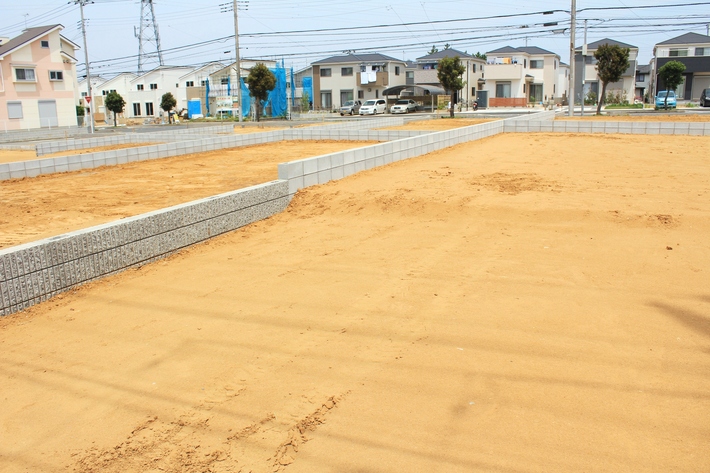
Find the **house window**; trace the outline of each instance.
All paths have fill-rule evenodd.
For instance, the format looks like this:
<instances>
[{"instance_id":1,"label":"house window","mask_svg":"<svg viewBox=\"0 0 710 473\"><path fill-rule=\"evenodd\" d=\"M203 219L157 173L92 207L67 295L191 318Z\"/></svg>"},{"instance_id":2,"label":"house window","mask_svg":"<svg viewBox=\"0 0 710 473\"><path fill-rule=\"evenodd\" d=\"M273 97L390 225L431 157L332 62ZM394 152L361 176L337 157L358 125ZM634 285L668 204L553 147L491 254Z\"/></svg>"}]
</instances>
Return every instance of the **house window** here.
<instances>
[{"instance_id":1,"label":"house window","mask_svg":"<svg viewBox=\"0 0 710 473\"><path fill-rule=\"evenodd\" d=\"M472 87L471 90L471 94L474 98L476 95L476 87Z\"/></svg>"},{"instance_id":2,"label":"house window","mask_svg":"<svg viewBox=\"0 0 710 473\"><path fill-rule=\"evenodd\" d=\"M477 64L474 63L472 66L473 66L472 69L473 73L476 73L477 68Z\"/></svg>"},{"instance_id":3,"label":"house window","mask_svg":"<svg viewBox=\"0 0 710 473\"><path fill-rule=\"evenodd\" d=\"M341 75L344 76L353 76L353 68L351 67L343 67L341 70Z\"/></svg>"},{"instance_id":4,"label":"house window","mask_svg":"<svg viewBox=\"0 0 710 473\"><path fill-rule=\"evenodd\" d=\"M154 114L153 102L147 102L146 104L145 102L146 114L148 116L153 116Z\"/></svg>"},{"instance_id":5,"label":"house window","mask_svg":"<svg viewBox=\"0 0 710 473\"><path fill-rule=\"evenodd\" d=\"M201 85L203 88L206 84L206 81L204 80L201 81Z\"/></svg>"},{"instance_id":6,"label":"house window","mask_svg":"<svg viewBox=\"0 0 710 473\"><path fill-rule=\"evenodd\" d=\"M695 51L695 56L701 56L710 55L710 48L697 48L696 46Z\"/></svg>"},{"instance_id":7,"label":"house window","mask_svg":"<svg viewBox=\"0 0 710 473\"><path fill-rule=\"evenodd\" d=\"M378 98L379 98L379 91L377 88L375 92L375 97Z\"/></svg>"},{"instance_id":8,"label":"house window","mask_svg":"<svg viewBox=\"0 0 710 473\"><path fill-rule=\"evenodd\" d=\"M86 97L88 96L88 92L81 92L81 97Z\"/></svg>"},{"instance_id":9,"label":"house window","mask_svg":"<svg viewBox=\"0 0 710 473\"><path fill-rule=\"evenodd\" d=\"M15 71L16 80L23 82L36 82L35 70L30 68L16 68Z\"/></svg>"},{"instance_id":10,"label":"house window","mask_svg":"<svg viewBox=\"0 0 710 473\"><path fill-rule=\"evenodd\" d=\"M7 101L8 119L22 119L23 117L22 102L13 102Z\"/></svg>"},{"instance_id":11,"label":"house window","mask_svg":"<svg viewBox=\"0 0 710 473\"><path fill-rule=\"evenodd\" d=\"M49 48L49 41L43 40L41 42L41 48Z\"/></svg>"},{"instance_id":12,"label":"house window","mask_svg":"<svg viewBox=\"0 0 710 473\"><path fill-rule=\"evenodd\" d=\"M156 90L158 89L158 85L154 83L152 84L150 84L150 90Z\"/></svg>"},{"instance_id":13,"label":"house window","mask_svg":"<svg viewBox=\"0 0 710 473\"><path fill-rule=\"evenodd\" d=\"M323 68L321 69L320 70L320 77L331 77L332 73L332 70L329 68Z\"/></svg>"},{"instance_id":14,"label":"house window","mask_svg":"<svg viewBox=\"0 0 710 473\"><path fill-rule=\"evenodd\" d=\"M136 86L138 91L140 91L144 90L144 85L142 84L137 84L137 86Z\"/></svg>"},{"instance_id":15,"label":"house window","mask_svg":"<svg viewBox=\"0 0 710 473\"><path fill-rule=\"evenodd\" d=\"M186 87L194 87L194 81L186 81L186 84L185 82Z\"/></svg>"},{"instance_id":16,"label":"house window","mask_svg":"<svg viewBox=\"0 0 710 473\"><path fill-rule=\"evenodd\" d=\"M221 80L221 85L228 85L229 83L230 82L228 77L222 77Z\"/></svg>"},{"instance_id":17,"label":"house window","mask_svg":"<svg viewBox=\"0 0 710 473\"><path fill-rule=\"evenodd\" d=\"M351 89L347 90L341 90L340 93L340 102L341 106L347 102L348 101L354 100L353 97L353 91L354 90Z\"/></svg>"},{"instance_id":18,"label":"house window","mask_svg":"<svg viewBox=\"0 0 710 473\"><path fill-rule=\"evenodd\" d=\"M543 69L544 67L544 61L542 60L531 60L530 63L530 68L533 69Z\"/></svg>"},{"instance_id":19,"label":"house window","mask_svg":"<svg viewBox=\"0 0 710 473\"><path fill-rule=\"evenodd\" d=\"M524 68L527 68L527 59L524 59Z\"/></svg>"},{"instance_id":20,"label":"house window","mask_svg":"<svg viewBox=\"0 0 710 473\"><path fill-rule=\"evenodd\" d=\"M395 66L395 75L400 75L400 68L399 66Z\"/></svg>"},{"instance_id":21,"label":"house window","mask_svg":"<svg viewBox=\"0 0 710 473\"><path fill-rule=\"evenodd\" d=\"M687 48L685 49L670 49L669 54L670 57L683 57L688 56L688 50Z\"/></svg>"},{"instance_id":22,"label":"house window","mask_svg":"<svg viewBox=\"0 0 710 473\"><path fill-rule=\"evenodd\" d=\"M364 90L358 90L358 99L364 99Z\"/></svg>"},{"instance_id":23,"label":"house window","mask_svg":"<svg viewBox=\"0 0 710 473\"><path fill-rule=\"evenodd\" d=\"M63 71L49 71L49 75L50 81L63 81Z\"/></svg>"},{"instance_id":24,"label":"house window","mask_svg":"<svg viewBox=\"0 0 710 473\"><path fill-rule=\"evenodd\" d=\"M141 116L141 104L139 103L133 103L133 116Z\"/></svg>"},{"instance_id":25,"label":"house window","mask_svg":"<svg viewBox=\"0 0 710 473\"><path fill-rule=\"evenodd\" d=\"M496 82L496 98L511 98L511 82Z\"/></svg>"},{"instance_id":26,"label":"house window","mask_svg":"<svg viewBox=\"0 0 710 473\"><path fill-rule=\"evenodd\" d=\"M325 91L321 91L321 108L324 109L331 109L332 107L332 92L329 90Z\"/></svg>"}]
</instances>

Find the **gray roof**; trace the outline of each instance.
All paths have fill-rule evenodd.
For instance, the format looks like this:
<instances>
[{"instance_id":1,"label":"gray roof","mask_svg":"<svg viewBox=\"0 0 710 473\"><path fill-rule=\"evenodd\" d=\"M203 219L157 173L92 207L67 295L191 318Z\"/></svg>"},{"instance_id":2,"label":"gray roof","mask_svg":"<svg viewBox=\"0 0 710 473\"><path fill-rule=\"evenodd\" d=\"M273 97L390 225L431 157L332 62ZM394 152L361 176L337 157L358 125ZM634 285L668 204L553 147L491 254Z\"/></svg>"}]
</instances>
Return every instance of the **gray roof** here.
<instances>
[{"instance_id":1,"label":"gray roof","mask_svg":"<svg viewBox=\"0 0 710 473\"><path fill-rule=\"evenodd\" d=\"M710 43L710 36L690 32L677 37L658 43L658 45L688 44L693 44Z\"/></svg>"},{"instance_id":2,"label":"gray roof","mask_svg":"<svg viewBox=\"0 0 710 473\"><path fill-rule=\"evenodd\" d=\"M335 56L313 62L312 65L360 62L384 62L395 61L404 63L404 61L379 53L372 53L370 54L354 54Z\"/></svg>"},{"instance_id":3,"label":"gray roof","mask_svg":"<svg viewBox=\"0 0 710 473\"><path fill-rule=\"evenodd\" d=\"M417 58L417 61L433 60L437 60L441 59L445 57L452 57L457 56L461 58L472 58L473 56L455 49L446 49L424 56Z\"/></svg>"},{"instance_id":4,"label":"gray roof","mask_svg":"<svg viewBox=\"0 0 710 473\"><path fill-rule=\"evenodd\" d=\"M604 44L615 45L625 48L633 49L637 49L639 47L631 45L618 41L606 38L595 42L587 44L587 50L595 50ZM576 51L582 51L582 46L576 48Z\"/></svg>"},{"instance_id":5,"label":"gray roof","mask_svg":"<svg viewBox=\"0 0 710 473\"><path fill-rule=\"evenodd\" d=\"M492 51L487 52L486 55L491 54L509 54L522 52L516 48L508 46L506 46Z\"/></svg>"},{"instance_id":6,"label":"gray roof","mask_svg":"<svg viewBox=\"0 0 710 473\"><path fill-rule=\"evenodd\" d=\"M638 65L636 69L638 73L650 73L651 71L651 66L649 65Z\"/></svg>"},{"instance_id":7,"label":"gray roof","mask_svg":"<svg viewBox=\"0 0 710 473\"><path fill-rule=\"evenodd\" d=\"M0 47L0 57L3 57L19 47L20 47L37 38L43 36L57 28L63 28L62 24L54 24L54 25L35 27L27 29L17 37L11 39Z\"/></svg>"},{"instance_id":8,"label":"gray roof","mask_svg":"<svg viewBox=\"0 0 710 473\"><path fill-rule=\"evenodd\" d=\"M537 47L533 46L531 47L522 47L516 48L520 51L522 51L532 55L557 55L556 53Z\"/></svg>"}]
</instances>

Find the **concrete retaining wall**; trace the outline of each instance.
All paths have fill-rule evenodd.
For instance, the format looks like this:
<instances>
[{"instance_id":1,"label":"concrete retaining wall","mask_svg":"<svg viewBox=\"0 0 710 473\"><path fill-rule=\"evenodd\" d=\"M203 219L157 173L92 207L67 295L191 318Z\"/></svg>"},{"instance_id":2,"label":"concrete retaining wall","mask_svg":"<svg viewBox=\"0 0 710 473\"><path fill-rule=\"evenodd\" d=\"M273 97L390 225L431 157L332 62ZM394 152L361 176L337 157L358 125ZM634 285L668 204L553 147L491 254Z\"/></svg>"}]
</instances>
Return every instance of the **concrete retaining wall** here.
<instances>
[{"instance_id":1,"label":"concrete retaining wall","mask_svg":"<svg viewBox=\"0 0 710 473\"><path fill-rule=\"evenodd\" d=\"M589 122L572 120L554 121L532 121L518 120L510 121L506 120L504 132L543 132L566 133L595 133L618 134L677 135L710 136L710 122L700 122L696 123L682 122L613 122L609 121Z\"/></svg>"},{"instance_id":2,"label":"concrete retaining wall","mask_svg":"<svg viewBox=\"0 0 710 473\"><path fill-rule=\"evenodd\" d=\"M505 121L495 121L477 125L402 139L381 144L310 158L279 164L278 169L278 178L289 182L289 194L293 195L298 189L339 179L367 169L426 154L436 150L494 135L503 132Z\"/></svg>"},{"instance_id":3,"label":"concrete retaining wall","mask_svg":"<svg viewBox=\"0 0 710 473\"><path fill-rule=\"evenodd\" d=\"M0 251L0 316L12 314L87 282L167 256L180 249L262 219L283 211L289 203L288 184L282 180L263 184L99 226L7 249Z\"/></svg>"},{"instance_id":4,"label":"concrete retaining wall","mask_svg":"<svg viewBox=\"0 0 710 473\"><path fill-rule=\"evenodd\" d=\"M66 139L66 138L88 134L88 128L69 127L71 128L66 128L44 129L39 130L35 129L26 131L12 131L4 133L0 132L0 143L42 140L51 139Z\"/></svg>"}]
</instances>

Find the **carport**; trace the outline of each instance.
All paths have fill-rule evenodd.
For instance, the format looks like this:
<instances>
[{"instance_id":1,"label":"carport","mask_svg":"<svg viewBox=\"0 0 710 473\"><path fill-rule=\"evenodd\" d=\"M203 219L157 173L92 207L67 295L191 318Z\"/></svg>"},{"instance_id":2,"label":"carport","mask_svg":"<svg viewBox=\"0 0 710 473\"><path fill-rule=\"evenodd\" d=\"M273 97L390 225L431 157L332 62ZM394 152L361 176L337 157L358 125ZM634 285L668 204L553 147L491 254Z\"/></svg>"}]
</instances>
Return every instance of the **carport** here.
<instances>
[{"instance_id":1,"label":"carport","mask_svg":"<svg viewBox=\"0 0 710 473\"><path fill-rule=\"evenodd\" d=\"M432 112L436 110L435 104L439 95L448 95L444 89L438 86L426 85L400 85L385 89L382 94L388 100L388 110L390 105L390 96L394 96L397 98L404 97L409 98L421 104L424 109L429 105Z\"/></svg>"}]
</instances>

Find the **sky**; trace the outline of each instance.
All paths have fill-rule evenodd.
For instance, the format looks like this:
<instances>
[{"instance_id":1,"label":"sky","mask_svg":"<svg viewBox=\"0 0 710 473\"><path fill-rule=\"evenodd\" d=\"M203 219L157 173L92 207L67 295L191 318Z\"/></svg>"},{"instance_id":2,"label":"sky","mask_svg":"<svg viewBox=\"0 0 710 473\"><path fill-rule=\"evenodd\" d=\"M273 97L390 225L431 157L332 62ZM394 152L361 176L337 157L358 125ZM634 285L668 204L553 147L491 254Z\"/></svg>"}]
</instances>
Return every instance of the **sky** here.
<instances>
[{"instance_id":1,"label":"sky","mask_svg":"<svg viewBox=\"0 0 710 473\"><path fill-rule=\"evenodd\" d=\"M569 63L571 11L571 0L528 1L430 0L239 0L239 37L241 58L278 59L298 71L317 60L351 51L358 53L382 53L399 59L412 60L426 55L433 47L444 49L445 45L470 54L488 52L504 46L536 46L559 54L564 62ZM583 43L584 20L588 20L587 43L609 38L639 47L639 64L647 64L651 59L654 45L687 32L706 34L710 18L710 1L656 0L577 0L577 46ZM229 63L235 59L234 20L230 0L153 0L153 7L158 25L164 64L198 66L214 61ZM140 0L95 0L84 6L91 73L109 77L121 72L137 71L139 43L134 33L140 22L141 4ZM27 27L62 24L64 36L83 47L79 5L65 0L0 0L0 36L15 37ZM144 60L144 71L158 66L157 56ZM78 74L85 72L84 50L79 52ZM148 45L147 52L154 52L154 45Z\"/></svg>"}]
</instances>

